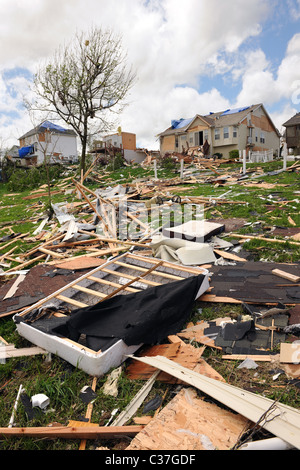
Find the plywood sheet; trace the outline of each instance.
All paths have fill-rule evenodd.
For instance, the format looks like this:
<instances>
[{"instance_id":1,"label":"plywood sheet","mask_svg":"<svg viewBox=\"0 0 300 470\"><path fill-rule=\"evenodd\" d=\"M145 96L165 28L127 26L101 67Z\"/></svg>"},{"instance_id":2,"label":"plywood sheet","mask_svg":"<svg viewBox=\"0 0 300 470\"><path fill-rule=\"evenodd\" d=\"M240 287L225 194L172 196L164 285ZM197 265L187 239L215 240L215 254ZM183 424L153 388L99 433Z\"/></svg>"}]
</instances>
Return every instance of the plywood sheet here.
<instances>
[{"instance_id":1,"label":"plywood sheet","mask_svg":"<svg viewBox=\"0 0 300 470\"><path fill-rule=\"evenodd\" d=\"M216 405L205 401L197 396L197 392L190 388L184 388L170 401L156 417L152 419L148 425L138 434L133 439L127 450L174 450L178 451L183 450L187 451L196 450L230 450L236 443L240 435L248 427L248 420L244 418L239 414L235 414Z\"/></svg>"},{"instance_id":2,"label":"plywood sheet","mask_svg":"<svg viewBox=\"0 0 300 470\"><path fill-rule=\"evenodd\" d=\"M149 356L163 355L164 356L183 366L214 379L224 381L223 377L218 373L202 358L203 348L196 348L183 342L177 342L172 344L157 345L145 348L144 349L142 355ZM129 365L126 372L128 377L133 380L136 379L147 380L152 376L156 369L146 364L136 361ZM178 379L164 372L162 372L158 375L157 380L169 383L183 383Z\"/></svg>"}]
</instances>

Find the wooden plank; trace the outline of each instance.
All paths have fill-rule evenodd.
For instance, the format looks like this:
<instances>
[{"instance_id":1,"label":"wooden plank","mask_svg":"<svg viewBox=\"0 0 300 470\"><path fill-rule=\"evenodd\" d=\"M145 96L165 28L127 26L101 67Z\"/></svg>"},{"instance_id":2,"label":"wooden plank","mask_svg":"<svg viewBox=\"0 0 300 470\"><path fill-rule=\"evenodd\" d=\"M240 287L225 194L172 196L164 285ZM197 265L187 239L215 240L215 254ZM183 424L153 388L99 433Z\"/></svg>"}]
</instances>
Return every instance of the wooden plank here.
<instances>
[{"instance_id":1,"label":"wooden plank","mask_svg":"<svg viewBox=\"0 0 300 470\"><path fill-rule=\"evenodd\" d=\"M88 424L90 424L91 420L92 413L93 407L93 401L89 403L88 404L86 413L85 418L88 419ZM86 446L86 439L83 439L80 443L79 450L84 450ZM92 385L91 387L94 392L95 392L97 383L97 377L95 377L94 376Z\"/></svg>"},{"instance_id":2,"label":"wooden plank","mask_svg":"<svg viewBox=\"0 0 300 470\"><path fill-rule=\"evenodd\" d=\"M274 239L263 237L257 236L243 235L232 233L230 233L230 236L236 238L240 238L245 240L249 239L265 241L267 242L274 243L287 244L285 243L294 244L292 245L300 246L300 242L292 241L290 239L288 240Z\"/></svg>"},{"instance_id":3,"label":"wooden plank","mask_svg":"<svg viewBox=\"0 0 300 470\"><path fill-rule=\"evenodd\" d=\"M88 294L93 295L97 297L103 298L107 297L105 296L107 295L100 292L96 291L95 290L84 287L77 284L76 284L72 287L74 288Z\"/></svg>"},{"instance_id":4,"label":"wooden plank","mask_svg":"<svg viewBox=\"0 0 300 470\"><path fill-rule=\"evenodd\" d=\"M280 277L291 281L296 283L300 281L300 276L294 275L279 269L274 269L272 270L272 274L273 274Z\"/></svg>"},{"instance_id":5,"label":"wooden plank","mask_svg":"<svg viewBox=\"0 0 300 470\"><path fill-rule=\"evenodd\" d=\"M10 428L2 427L0 429L0 436L7 438L14 437L28 437L52 439L54 438L59 439L106 439L112 439L135 436L135 435L143 430L144 426L137 425L125 426L100 426L96 427L93 425L84 427L68 426L36 427L14 427Z\"/></svg>"},{"instance_id":6,"label":"wooden plank","mask_svg":"<svg viewBox=\"0 0 300 470\"><path fill-rule=\"evenodd\" d=\"M18 271L23 268L32 264L46 257L46 255L44 254L35 258L23 263L16 267L10 269L4 272L7 273L13 273L14 271Z\"/></svg>"},{"instance_id":7,"label":"wooden plank","mask_svg":"<svg viewBox=\"0 0 300 470\"><path fill-rule=\"evenodd\" d=\"M98 278L94 276L90 276L87 278L95 282L103 284L112 286L113 287L121 287L121 284L114 282L106 280L107 279ZM131 292L136 292L140 291L140 289L136 289L131 287L125 287L124 291L125 290Z\"/></svg>"},{"instance_id":8,"label":"wooden plank","mask_svg":"<svg viewBox=\"0 0 300 470\"><path fill-rule=\"evenodd\" d=\"M144 273L148 270L147 269L142 267L122 262L116 262L116 264L117 264L124 267L140 271ZM153 271L152 274L158 276L167 278L175 280L180 280L184 279L184 278L166 273L162 272L157 272Z\"/></svg>"},{"instance_id":9,"label":"wooden plank","mask_svg":"<svg viewBox=\"0 0 300 470\"><path fill-rule=\"evenodd\" d=\"M29 356L40 354L47 354L47 351L39 347L19 348L12 347L8 346L2 346L4 347L0 347L0 359L4 359L16 357Z\"/></svg>"},{"instance_id":10,"label":"wooden plank","mask_svg":"<svg viewBox=\"0 0 300 470\"><path fill-rule=\"evenodd\" d=\"M60 294L55 296L57 299L61 300L66 303L68 303L75 306L82 308L84 308L90 306L86 304L75 300L67 297Z\"/></svg>"},{"instance_id":11,"label":"wooden plank","mask_svg":"<svg viewBox=\"0 0 300 470\"><path fill-rule=\"evenodd\" d=\"M229 360L244 360L248 358L254 360L255 362L259 361L264 362L270 362L273 358L274 360L274 356L270 355L263 355L265 354L257 355L253 355L235 354L231 354L229 355L224 355L223 354L222 359Z\"/></svg>"},{"instance_id":12,"label":"wooden plank","mask_svg":"<svg viewBox=\"0 0 300 470\"><path fill-rule=\"evenodd\" d=\"M129 274L117 271L114 271L107 268L103 268L103 272L110 274L115 276L122 277L130 279L135 279L135 276L129 275ZM142 282L151 286L158 286L161 284L156 282L145 279L144 278Z\"/></svg>"},{"instance_id":13,"label":"wooden plank","mask_svg":"<svg viewBox=\"0 0 300 470\"><path fill-rule=\"evenodd\" d=\"M247 262L247 259L241 258L236 255L235 254L220 250L216 249L214 249L214 252L220 256L222 256L224 258L236 261L243 262Z\"/></svg>"}]
</instances>

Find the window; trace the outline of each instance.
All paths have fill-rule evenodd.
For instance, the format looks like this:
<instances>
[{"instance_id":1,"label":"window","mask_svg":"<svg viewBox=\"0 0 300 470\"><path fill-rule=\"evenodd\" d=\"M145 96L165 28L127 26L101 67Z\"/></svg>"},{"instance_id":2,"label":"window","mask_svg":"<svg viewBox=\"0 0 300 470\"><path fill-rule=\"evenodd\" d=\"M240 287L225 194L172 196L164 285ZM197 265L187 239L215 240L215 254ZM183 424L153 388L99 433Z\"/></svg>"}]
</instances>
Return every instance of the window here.
<instances>
[{"instance_id":1,"label":"window","mask_svg":"<svg viewBox=\"0 0 300 470\"><path fill-rule=\"evenodd\" d=\"M228 127L224 127L223 131L223 135L224 139L225 139L229 138L229 129Z\"/></svg>"},{"instance_id":2,"label":"window","mask_svg":"<svg viewBox=\"0 0 300 470\"><path fill-rule=\"evenodd\" d=\"M265 143L265 137L263 132L261 132L260 143Z\"/></svg>"},{"instance_id":3,"label":"window","mask_svg":"<svg viewBox=\"0 0 300 470\"><path fill-rule=\"evenodd\" d=\"M179 145L178 142L178 136L175 136L175 146L177 149Z\"/></svg>"},{"instance_id":4,"label":"window","mask_svg":"<svg viewBox=\"0 0 300 470\"><path fill-rule=\"evenodd\" d=\"M215 135L214 133L215 137L215 140L220 140L220 129L216 128L215 131Z\"/></svg>"},{"instance_id":5,"label":"window","mask_svg":"<svg viewBox=\"0 0 300 470\"><path fill-rule=\"evenodd\" d=\"M208 141L208 130L204 130L204 141Z\"/></svg>"},{"instance_id":6,"label":"window","mask_svg":"<svg viewBox=\"0 0 300 470\"><path fill-rule=\"evenodd\" d=\"M237 126L233 126L233 138L237 138L238 134L238 130Z\"/></svg>"}]
</instances>

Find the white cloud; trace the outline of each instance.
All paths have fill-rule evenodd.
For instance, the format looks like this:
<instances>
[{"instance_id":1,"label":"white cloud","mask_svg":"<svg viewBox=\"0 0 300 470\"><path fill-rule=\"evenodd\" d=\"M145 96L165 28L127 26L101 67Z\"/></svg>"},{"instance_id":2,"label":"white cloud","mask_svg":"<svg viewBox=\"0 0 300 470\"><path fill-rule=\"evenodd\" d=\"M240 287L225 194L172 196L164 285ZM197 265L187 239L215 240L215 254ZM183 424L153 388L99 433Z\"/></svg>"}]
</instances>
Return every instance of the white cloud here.
<instances>
[{"instance_id":1,"label":"white cloud","mask_svg":"<svg viewBox=\"0 0 300 470\"><path fill-rule=\"evenodd\" d=\"M92 26L112 27L116 32L121 34L124 47L128 52L128 61L136 70L138 79L128 98L129 105L119 119L124 130L136 133L139 145L150 148L155 146L155 135L168 127L172 118L191 117L197 113L207 113L228 108L232 104L212 85L204 89L199 86L201 74L222 74L231 70L234 80L242 79L242 89L238 99L243 105L258 101L272 103L274 86L283 94L285 79L290 83L294 78L289 66L299 65L298 38L290 43L286 57L278 71L278 78L274 76L266 57L259 48L249 54L245 61L240 54L240 48L249 38L261 35L263 21L267 18L274 0L253 0L249 3L242 0L184 0L129 0L11 0L0 0L0 39L2 46L0 50L0 71L26 66L32 73L41 61L50 57L59 45L70 40L76 31L87 30ZM19 76L9 82L0 81L0 109L18 109L22 95L26 90L26 82ZM16 126L24 125L23 132L27 130L28 120L25 116L16 122ZM16 90L12 98L8 92L8 85ZM5 131L0 119L0 135Z\"/></svg>"},{"instance_id":2,"label":"white cloud","mask_svg":"<svg viewBox=\"0 0 300 470\"><path fill-rule=\"evenodd\" d=\"M276 72L272 71L271 63L267 60L263 50L256 50L249 54L242 69L235 72L242 77L242 88L237 98L237 104L240 105L251 102L252 104L263 102L266 106L271 105L283 99L289 99L292 105L293 100L293 96L300 95L300 78L299 74L300 66L300 33L293 36L287 45L286 54Z\"/></svg>"}]
</instances>

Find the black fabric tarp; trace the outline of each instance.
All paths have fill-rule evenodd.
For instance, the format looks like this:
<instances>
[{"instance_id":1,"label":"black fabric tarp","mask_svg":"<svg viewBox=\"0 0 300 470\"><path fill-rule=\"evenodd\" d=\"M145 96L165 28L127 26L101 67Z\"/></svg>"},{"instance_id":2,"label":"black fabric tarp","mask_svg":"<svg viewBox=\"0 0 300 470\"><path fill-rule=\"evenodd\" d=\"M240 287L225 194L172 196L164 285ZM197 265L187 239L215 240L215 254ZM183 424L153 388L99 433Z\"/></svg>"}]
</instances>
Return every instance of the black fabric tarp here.
<instances>
[{"instance_id":1,"label":"black fabric tarp","mask_svg":"<svg viewBox=\"0 0 300 470\"><path fill-rule=\"evenodd\" d=\"M192 276L186 279L152 287L136 293L128 294L119 294L104 300L90 307L81 308L73 311L68 317L61 319L51 327L51 319L48 323L47 332L59 336L66 337L77 342L81 334L86 335L87 345L94 350L103 349L104 344L110 345L122 338L126 345L155 344L165 339L168 335L178 333L190 315L199 290L206 276L202 275Z\"/></svg>"}]
</instances>

